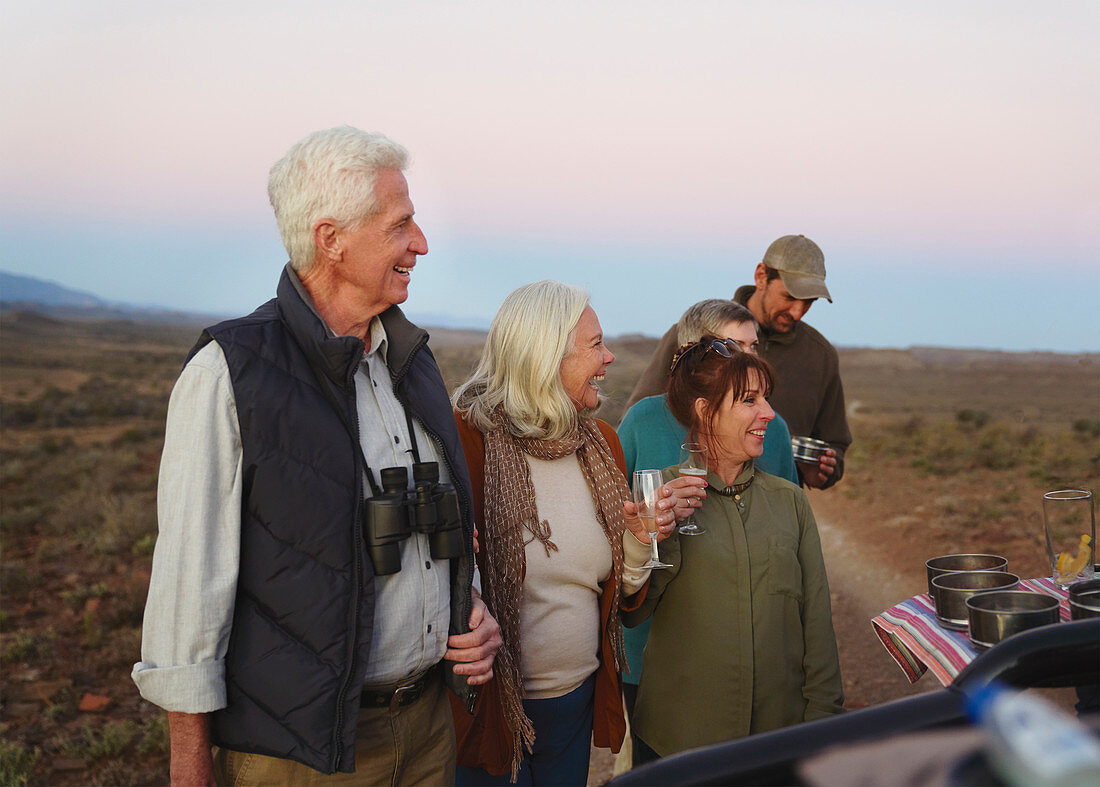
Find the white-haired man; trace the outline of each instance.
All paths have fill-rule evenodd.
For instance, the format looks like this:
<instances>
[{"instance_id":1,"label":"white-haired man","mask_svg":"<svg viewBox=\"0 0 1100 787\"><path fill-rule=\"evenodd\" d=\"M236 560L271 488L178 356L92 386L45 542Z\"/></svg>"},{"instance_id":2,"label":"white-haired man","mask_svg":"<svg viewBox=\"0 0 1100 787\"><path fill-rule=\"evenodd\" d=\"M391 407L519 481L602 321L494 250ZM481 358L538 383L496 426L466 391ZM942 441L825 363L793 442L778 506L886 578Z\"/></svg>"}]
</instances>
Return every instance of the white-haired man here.
<instances>
[{"instance_id":1,"label":"white-haired man","mask_svg":"<svg viewBox=\"0 0 1100 787\"><path fill-rule=\"evenodd\" d=\"M786 235L772 242L754 272L754 284L738 288L732 300L749 308L760 327L759 354L771 364L775 372L775 387L768 401L786 421L792 435L813 437L825 441L831 446L812 467L799 463L798 470L803 482L812 488L828 488L843 476L844 453L853 440L847 423L837 352L824 336L801 320L818 297L833 301L825 283L824 255L816 243L802 235ZM663 393L667 387L669 368L676 346L677 326L673 325L664 336L629 398L628 407L644 397Z\"/></svg>"},{"instance_id":2,"label":"white-haired man","mask_svg":"<svg viewBox=\"0 0 1100 787\"><path fill-rule=\"evenodd\" d=\"M428 251L408 194L405 149L381 135L346 127L311 133L271 169L268 191L289 258L274 297L251 314L207 328L192 351L171 396L158 490L158 537L144 623L142 658L132 672L142 696L169 711L173 783L236 783L246 771L250 783L336 783L377 784L448 783L454 775L454 735L445 684L471 704L475 686L489 680L500 631L471 585L474 572L469 480L446 390L423 333L400 312L417 258Z\"/></svg>"}]
</instances>

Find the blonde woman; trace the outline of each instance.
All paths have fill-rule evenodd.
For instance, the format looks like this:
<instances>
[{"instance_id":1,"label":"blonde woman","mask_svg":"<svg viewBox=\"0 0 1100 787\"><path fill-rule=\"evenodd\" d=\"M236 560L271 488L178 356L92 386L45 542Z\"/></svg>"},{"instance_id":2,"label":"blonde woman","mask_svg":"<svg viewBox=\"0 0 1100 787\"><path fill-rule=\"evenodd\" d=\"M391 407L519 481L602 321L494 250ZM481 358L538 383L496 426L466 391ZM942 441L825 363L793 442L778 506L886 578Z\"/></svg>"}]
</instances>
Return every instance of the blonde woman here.
<instances>
[{"instance_id":1,"label":"blonde woman","mask_svg":"<svg viewBox=\"0 0 1100 787\"><path fill-rule=\"evenodd\" d=\"M592 416L600 402L599 384L615 357L604 344L601 325L583 289L545 280L518 288L506 298L493 322L477 370L453 395L459 431L470 472L481 545L478 559L484 600L500 624L503 643L473 718L454 702L460 784L585 784L591 743L618 751L625 731L619 674L623 664L619 604L643 585L648 571L630 568L645 562L649 542L629 496L621 447L612 427ZM666 483L658 521L662 538L699 503L703 482L686 479Z\"/></svg>"}]
</instances>

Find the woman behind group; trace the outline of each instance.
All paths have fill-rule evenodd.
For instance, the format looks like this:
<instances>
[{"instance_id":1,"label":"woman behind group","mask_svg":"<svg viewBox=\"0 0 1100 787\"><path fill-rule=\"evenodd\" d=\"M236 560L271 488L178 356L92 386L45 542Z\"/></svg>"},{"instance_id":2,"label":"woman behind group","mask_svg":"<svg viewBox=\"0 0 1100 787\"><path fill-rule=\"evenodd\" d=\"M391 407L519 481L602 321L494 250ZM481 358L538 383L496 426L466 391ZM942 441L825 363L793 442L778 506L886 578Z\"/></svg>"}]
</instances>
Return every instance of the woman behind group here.
<instances>
[{"instance_id":1,"label":"woman behind group","mask_svg":"<svg viewBox=\"0 0 1100 787\"><path fill-rule=\"evenodd\" d=\"M624 547L632 565L644 563L648 540L629 498L621 449L612 427L590 415L600 402L598 385L615 356L603 344L602 329L583 289L544 280L519 288L507 297L493 321L477 370L454 394L453 401L474 492L474 507L481 543L478 559L484 600L500 624L503 643L496 656L493 680L484 686L473 718L454 702L459 785L505 783L518 777L521 784L585 784L591 743L618 751L625 731L619 678L622 644L619 604L643 585L647 571L624 569ZM704 482L685 479L665 485L664 511L659 518L663 535L673 530L676 515L687 516Z\"/></svg>"},{"instance_id":2,"label":"woman behind group","mask_svg":"<svg viewBox=\"0 0 1100 787\"><path fill-rule=\"evenodd\" d=\"M711 336L682 350L674 360L668 390L668 407L692 437L708 446L708 495L694 517L707 532L697 536L672 535L660 545L661 559L673 567L652 573L644 602L623 616L629 626L653 616L632 725L640 761L842 712L843 697L826 574L816 524L806 496L798 486L755 469L753 460L762 454L764 436L774 414L766 399L772 387L772 371L764 360L738 350L733 342ZM666 479L674 476L676 467L665 470Z\"/></svg>"}]
</instances>

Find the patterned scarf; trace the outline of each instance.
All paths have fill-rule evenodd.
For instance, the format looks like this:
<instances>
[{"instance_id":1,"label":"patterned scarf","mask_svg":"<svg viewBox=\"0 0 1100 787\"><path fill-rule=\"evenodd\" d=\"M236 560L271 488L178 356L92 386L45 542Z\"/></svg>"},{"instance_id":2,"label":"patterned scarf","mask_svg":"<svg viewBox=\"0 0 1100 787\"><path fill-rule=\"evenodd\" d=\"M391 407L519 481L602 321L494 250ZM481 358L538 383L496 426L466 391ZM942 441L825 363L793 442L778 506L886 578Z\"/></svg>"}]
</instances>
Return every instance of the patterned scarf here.
<instances>
[{"instance_id":1,"label":"patterned scarf","mask_svg":"<svg viewBox=\"0 0 1100 787\"><path fill-rule=\"evenodd\" d=\"M485 434L484 521L481 536L485 556L482 580L484 600L500 626L503 642L496 654L493 670L499 682L504 714L513 735L512 782L517 778L524 746L530 753L536 733L523 709L523 677L521 673L520 612L525 564L525 544L528 532L541 543L548 556L558 549L551 539L550 524L539 517L529 467L523 454L542 460L553 460L576 454L595 507L596 516L612 549L614 594L611 614L607 624L617 670L623 669L623 639L619 608L623 562L622 535L626 526L622 507L630 493L608 444L592 418L582 418L577 432L557 440L538 440L515 437L509 430L501 410L495 415L496 428Z\"/></svg>"}]
</instances>

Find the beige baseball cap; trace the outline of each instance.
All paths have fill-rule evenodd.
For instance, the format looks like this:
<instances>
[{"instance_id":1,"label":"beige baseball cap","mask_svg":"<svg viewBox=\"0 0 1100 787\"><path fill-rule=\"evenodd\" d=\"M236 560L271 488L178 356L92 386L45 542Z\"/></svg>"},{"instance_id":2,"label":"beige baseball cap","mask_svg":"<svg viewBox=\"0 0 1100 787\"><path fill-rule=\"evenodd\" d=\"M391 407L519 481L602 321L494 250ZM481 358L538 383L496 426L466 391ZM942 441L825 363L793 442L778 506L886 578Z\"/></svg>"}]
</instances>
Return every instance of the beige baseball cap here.
<instances>
[{"instance_id":1,"label":"beige baseball cap","mask_svg":"<svg viewBox=\"0 0 1100 787\"><path fill-rule=\"evenodd\" d=\"M826 272L823 253L816 243L802 235L786 235L775 240L768 248L762 260L763 264L778 271L782 282L793 297L803 299L825 298L833 302L825 283Z\"/></svg>"}]
</instances>

